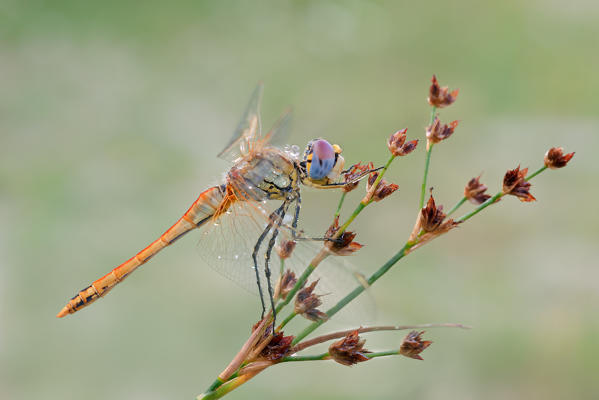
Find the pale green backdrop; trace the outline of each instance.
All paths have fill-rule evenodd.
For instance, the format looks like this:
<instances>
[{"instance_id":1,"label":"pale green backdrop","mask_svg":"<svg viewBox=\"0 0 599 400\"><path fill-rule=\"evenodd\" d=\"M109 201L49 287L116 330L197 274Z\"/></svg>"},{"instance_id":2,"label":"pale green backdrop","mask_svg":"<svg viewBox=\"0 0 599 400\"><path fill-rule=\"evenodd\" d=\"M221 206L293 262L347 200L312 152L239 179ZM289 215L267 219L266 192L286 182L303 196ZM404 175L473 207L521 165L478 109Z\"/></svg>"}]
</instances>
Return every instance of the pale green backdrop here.
<instances>
[{"instance_id":1,"label":"pale green backdrop","mask_svg":"<svg viewBox=\"0 0 599 400\"><path fill-rule=\"evenodd\" d=\"M442 112L442 118L462 121L454 136L434 150L430 180L439 202L449 207L459 198L466 180L480 173L491 190L498 190L504 171L519 164L537 169L547 148L560 145L577 154L567 169L541 175L533 181L534 205L508 198L447 236L409 257L373 288L381 323L461 322L475 327L470 331L431 329L425 335L436 342L423 354L425 362L395 357L347 368L333 363L298 363L269 370L229 397L233 399L356 398L409 399L590 399L599 398L599 273L596 253L599 233L596 203L598 177L599 5L590 0L406 2L379 1L173 2L66 2L1 0L0 5L0 399L189 399L202 392L238 349L258 315L259 301L207 267L196 254L197 234L189 235L159 256L96 305L61 321L54 317L70 296L145 246L180 216L202 190L217 181L228 164L214 157L227 140L256 81L265 81L264 117L267 126L288 104L294 107L295 120L290 140L302 146L311 138L321 136L342 144L348 161L386 161L385 139L395 130L409 126L409 135L422 138L430 111L425 100L431 74L461 91L456 105ZM366 211L355 226L365 247L353 261L368 274L388 258L408 235L417 210L418 190L424 161L422 144L416 153L394 165L388 176L400 185L400 191L381 204ZM339 195L311 191L306 194L303 225L313 231L324 231ZM368 335L367 348L382 349L397 345L403 335Z\"/></svg>"}]
</instances>

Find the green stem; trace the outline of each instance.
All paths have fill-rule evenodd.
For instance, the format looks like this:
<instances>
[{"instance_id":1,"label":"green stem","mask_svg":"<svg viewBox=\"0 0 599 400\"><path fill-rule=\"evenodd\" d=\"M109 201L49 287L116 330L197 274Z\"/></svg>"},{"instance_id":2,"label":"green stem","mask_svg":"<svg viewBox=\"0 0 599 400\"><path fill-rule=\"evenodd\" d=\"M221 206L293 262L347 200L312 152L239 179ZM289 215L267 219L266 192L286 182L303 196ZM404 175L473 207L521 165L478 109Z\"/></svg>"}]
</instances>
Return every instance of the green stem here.
<instances>
[{"instance_id":1,"label":"green stem","mask_svg":"<svg viewBox=\"0 0 599 400\"><path fill-rule=\"evenodd\" d=\"M289 316L286 317L276 329L277 333L278 332L292 320L297 314L295 312L291 312Z\"/></svg>"},{"instance_id":2,"label":"green stem","mask_svg":"<svg viewBox=\"0 0 599 400\"><path fill-rule=\"evenodd\" d=\"M345 199L347 192L343 191L336 211L334 215L334 219L335 218L339 217L341 209Z\"/></svg>"},{"instance_id":3,"label":"green stem","mask_svg":"<svg viewBox=\"0 0 599 400\"><path fill-rule=\"evenodd\" d=\"M215 390L217 388L221 386L224 382L224 381L219 378L217 378L210 386L207 390L207 392L211 392Z\"/></svg>"},{"instance_id":4,"label":"green stem","mask_svg":"<svg viewBox=\"0 0 599 400\"><path fill-rule=\"evenodd\" d=\"M548 168L547 166L543 166L533 173L524 179L527 181L531 180L533 178L544 171Z\"/></svg>"},{"instance_id":5,"label":"green stem","mask_svg":"<svg viewBox=\"0 0 599 400\"><path fill-rule=\"evenodd\" d=\"M210 390L201 395L197 396L196 400L213 400L221 398L233 390L245 383L249 378L245 376L238 376L238 377L231 379L226 382L221 384L220 386L213 390Z\"/></svg>"},{"instance_id":6,"label":"green stem","mask_svg":"<svg viewBox=\"0 0 599 400\"><path fill-rule=\"evenodd\" d=\"M474 210L471 212L463 216L456 220L456 222L463 222L467 220L481 211L485 208L494 203L504 195L504 193L503 192L499 192L480 205Z\"/></svg>"},{"instance_id":7,"label":"green stem","mask_svg":"<svg viewBox=\"0 0 599 400\"><path fill-rule=\"evenodd\" d=\"M468 198L464 197L446 214L447 217L453 213L462 206L467 199Z\"/></svg>"},{"instance_id":8,"label":"green stem","mask_svg":"<svg viewBox=\"0 0 599 400\"><path fill-rule=\"evenodd\" d=\"M413 243L406 243L402 249L392 257L378 270L367 279L368 286L370 286L386 273L392 266L405 256L407 251L415 244ZM334 306L326 312L329 318L333 316L350 302L363 292L367 287L360 285L342 299ZM326 321L321 320L312 323L296 336L291 345L295 345L298 343Z\"/></svg>"},{"instance_id":9,"label":"green stem","mask_svg":"<svg viewBox=\"0 0 599 400\"><path fill-rule=\"evenodd\" d=\"M421 191L420 205L419 208L423 208L424 204L424 200L426 192L428 172L429 169L431 153L432 153L433 143L430 143L430 146L428 146L427 152L425 160L425 167ZM431 116L429 126L433 126L432 125L435 119L436 111L436 107L432 105Z\"/></svg>"},{"instance_id":10,"label":"green stem","mask_svg":"<svg viewBox=\"0 0 599 400\"><path fill-rule=\"evenodd\" d=\"M307 361L313 361L324 360L329 358L329 354L328 352L316 355L296 356L291 356L285 357L281 359L281 362L286 362Z\"/></svg>"}]
</instances>

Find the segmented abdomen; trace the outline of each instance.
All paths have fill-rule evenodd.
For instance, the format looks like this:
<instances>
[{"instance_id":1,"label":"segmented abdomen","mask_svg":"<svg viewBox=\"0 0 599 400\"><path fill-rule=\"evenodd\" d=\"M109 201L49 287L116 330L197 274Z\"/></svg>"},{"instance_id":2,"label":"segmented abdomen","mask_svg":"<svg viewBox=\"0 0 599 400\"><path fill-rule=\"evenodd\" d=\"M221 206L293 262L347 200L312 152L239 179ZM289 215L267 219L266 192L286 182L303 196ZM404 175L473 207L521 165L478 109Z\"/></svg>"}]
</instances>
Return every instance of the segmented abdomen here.
<instances>
[{"instance_id":1,"label":"segmented abdomen","mask_svg":"<svg viewBox=\"0 0 599 400\"><path fill-rule=\"evenodd\" d=\"M156 240L148 246L104 276L100 278L74 296L56 316L63 317L85 307L106 294L115 286L124 279L136 269L145 263L162 249L171 244L188 232L201 226L213 217L218 210L222 210L225 197L225 185L220 185L204 191L181 218Z\"/></svg>"}]
</instances>

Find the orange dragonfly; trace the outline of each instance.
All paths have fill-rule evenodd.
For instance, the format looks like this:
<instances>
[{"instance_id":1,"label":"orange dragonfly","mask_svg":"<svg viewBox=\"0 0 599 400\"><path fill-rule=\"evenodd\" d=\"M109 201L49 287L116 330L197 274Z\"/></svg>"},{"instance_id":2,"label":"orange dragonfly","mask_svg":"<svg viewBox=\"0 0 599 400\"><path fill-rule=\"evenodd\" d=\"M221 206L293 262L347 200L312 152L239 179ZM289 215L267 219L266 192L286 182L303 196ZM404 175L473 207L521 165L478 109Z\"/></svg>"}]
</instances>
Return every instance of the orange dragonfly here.
<instances>
[{"instance_id":1,"label":"orange dragonfly","mask_svg":"<svg viewBox=\"0 0 599 400\"><path fill-rule=\"evenodd\" d=\"M270 263L271 253L277 241L299 239L298 223L301 205L300 184L321 189L339 188L349 183L340 181L344 165L341 148L322 139L311 140L301 158L297 146L275 147L270 141L286 129L290 116L289 112L284 115L270 132L262 136L259 110L264 86L259 84L252 96L244 114L227 146L217 156L234 163L226 175L224 183L205 190L177 222L148 246L126 261L76 294L56 316L60 318L72 314L96 301L160 251L194 229L203 227L205 237L200 242L200 253L216 270L249 289L248 283L253 282L260 295L263 316L266 309L262 284L263 280L267 282L270 305L274 311ZM326 267L327 271L315 273L314 277L321 280L318 287L338 294L341 284L352 290L360 279L354 279L341 268L332 265ZM296 263L304 268L308 265L299 255L302 251L296 248L292 257ZM308 240L301 240L303 247L317 247ZM278 206L272 211L271 200L278 200ZM371 171L367 171L352 183L366 176ZM263 260L264 264L261 270L258 260ZM332 302L336 296L325 296Z\"/></svg>"}]
</instances>

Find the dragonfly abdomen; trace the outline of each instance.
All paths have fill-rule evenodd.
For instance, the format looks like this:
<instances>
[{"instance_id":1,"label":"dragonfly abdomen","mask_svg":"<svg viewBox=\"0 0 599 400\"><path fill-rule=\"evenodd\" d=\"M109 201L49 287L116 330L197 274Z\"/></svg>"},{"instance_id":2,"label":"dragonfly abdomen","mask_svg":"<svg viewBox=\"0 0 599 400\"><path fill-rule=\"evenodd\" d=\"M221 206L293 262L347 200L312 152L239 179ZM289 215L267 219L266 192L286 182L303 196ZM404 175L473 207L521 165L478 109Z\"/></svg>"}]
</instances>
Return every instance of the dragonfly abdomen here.
<instances>
[{"instance_id":1,"label":"dragonfly abdomen","mask_svg":"<svg viewBox=\"0 0 599 400\"><path fill-rule=\"evenodd\" d=\"M89 305L99 298L103 296L135 270L149 260L161 250L171 244L190 231L201 226L212 218L222 206L225 193L223 186L217 186L204 191L180 219L157 239L148 246L104 276L100 278L74 296L56 316L63 317Z\"/></svg>"}]
</instances>

